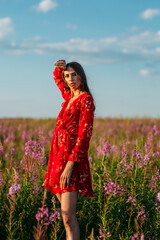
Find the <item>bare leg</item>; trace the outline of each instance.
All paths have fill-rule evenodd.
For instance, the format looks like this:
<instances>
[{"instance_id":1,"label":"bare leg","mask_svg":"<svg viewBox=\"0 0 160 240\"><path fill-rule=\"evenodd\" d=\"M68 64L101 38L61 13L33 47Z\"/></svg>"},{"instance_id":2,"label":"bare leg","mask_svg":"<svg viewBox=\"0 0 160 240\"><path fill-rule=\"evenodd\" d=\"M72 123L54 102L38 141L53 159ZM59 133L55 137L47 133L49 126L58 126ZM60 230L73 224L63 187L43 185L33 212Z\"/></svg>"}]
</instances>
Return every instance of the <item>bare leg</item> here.
<instances>
[{"instance_id":1,"label":"bare leg","mask_svg":"<svg viewBox=\"0 0 160 240\"><path fill-rule=\"evenodd\" d=\"M80 231L78 222L76 216L76 208L78 193L77 191L73 191L71 192L66 192L61 194L61 210L64 224L66 231L66 239L69 240L80 240Z\"/></svg>"},{"instance_id":2,"label":"bare leg","mask_svg":"<svg viewBox=\"0 0 160 240\"><path fill-rule=\"evenodd\" d=\"M61 203L61 193L57 193L56 195L60 203Z\"/></svg>"}]
</instances>

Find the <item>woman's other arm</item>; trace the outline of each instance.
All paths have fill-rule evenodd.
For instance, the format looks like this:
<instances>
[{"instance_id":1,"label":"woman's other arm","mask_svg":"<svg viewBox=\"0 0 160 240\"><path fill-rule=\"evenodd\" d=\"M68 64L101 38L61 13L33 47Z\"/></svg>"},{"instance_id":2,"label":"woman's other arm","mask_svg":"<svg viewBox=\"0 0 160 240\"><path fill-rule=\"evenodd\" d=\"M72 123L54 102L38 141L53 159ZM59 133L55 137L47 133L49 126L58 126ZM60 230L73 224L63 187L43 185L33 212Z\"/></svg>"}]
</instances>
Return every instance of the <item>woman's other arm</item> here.
<instances>
[{"instance_id":1,"label":"woman's other arm","mask_svg":"<svg viewBox=\"0 0 160 240\"><path fill-rule=\"evenodd\" d=\"M92 133L93 126L94 112L94 106L93 99L90 94L88 96L84 98L82 104L81 103L81 108L79 124L78 137L74 148L69 156L68 161L74 162L78 162L82 161L80 159L86 156L86 154L88 154L89 143Z\"/></svg>"}]
</instances>

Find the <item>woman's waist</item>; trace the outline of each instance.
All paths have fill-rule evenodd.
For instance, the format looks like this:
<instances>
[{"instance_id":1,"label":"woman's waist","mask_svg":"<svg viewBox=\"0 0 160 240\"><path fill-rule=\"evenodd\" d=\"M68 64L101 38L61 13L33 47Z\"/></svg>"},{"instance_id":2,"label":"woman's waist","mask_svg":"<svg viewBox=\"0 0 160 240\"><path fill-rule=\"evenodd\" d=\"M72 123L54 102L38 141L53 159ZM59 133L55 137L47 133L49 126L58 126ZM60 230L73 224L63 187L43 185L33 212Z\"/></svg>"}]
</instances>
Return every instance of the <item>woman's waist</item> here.
<instances>
[{"instance_id":1,"label":"woman's waist","mask_svg":"<svg viewBox=\"0 0 160 240\"><path fill-rule=\"evenodd\" d=\"M74 126L75 127L71 126L67 126L64 124L62 125L60 125L56 127L57 132L60 132L75 136L78 136L78 128Z\"/></svg>"}]
</instances>

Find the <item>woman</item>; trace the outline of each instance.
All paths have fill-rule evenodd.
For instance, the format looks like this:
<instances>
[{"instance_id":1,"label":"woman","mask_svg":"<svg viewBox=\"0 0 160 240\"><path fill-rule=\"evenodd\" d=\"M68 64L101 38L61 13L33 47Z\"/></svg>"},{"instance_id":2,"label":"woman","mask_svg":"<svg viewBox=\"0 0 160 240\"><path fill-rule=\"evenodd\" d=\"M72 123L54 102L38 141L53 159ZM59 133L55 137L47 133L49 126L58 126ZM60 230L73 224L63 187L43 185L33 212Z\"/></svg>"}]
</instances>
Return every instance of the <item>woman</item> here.
<instances>
[{"instance_id":1,"label":"woman","mask_svg":"<svg viewBox=\"0 0 160 240\"><path fill-rule=\"evenodd\" d=\"M56 67L53 73L55 82L60 90L65 101L62 104L62 108L57 118L49 155L49 160L47 172L45 175L43 185L45 189L51 191L51 193L56 195L61 204L61 210L64 224L66 231L66 240L80 240L80 235L79 226L76 217L76 206L78 194L79 193L89 197L94 196L91 179L89 162L88 161L88 153L89 143L92 133L94 114L94 104L92 96L88 87L85 72L79 63L73 62L66 64L65 60L59 60L55 63Z\"/></svg>"}]
</instances>

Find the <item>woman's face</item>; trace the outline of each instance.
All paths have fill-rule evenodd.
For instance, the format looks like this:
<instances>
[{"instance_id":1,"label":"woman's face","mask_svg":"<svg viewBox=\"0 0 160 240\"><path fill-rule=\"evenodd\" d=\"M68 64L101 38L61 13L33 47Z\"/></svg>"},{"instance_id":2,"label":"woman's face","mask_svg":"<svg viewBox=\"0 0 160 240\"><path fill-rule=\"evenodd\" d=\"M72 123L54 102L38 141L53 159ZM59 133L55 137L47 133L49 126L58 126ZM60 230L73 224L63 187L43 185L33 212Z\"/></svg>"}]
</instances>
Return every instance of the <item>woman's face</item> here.
<instances>
[{"instance_id":1,"label":"woman's face","mask_svg":"<svg viewBox=\"0 0 160 240\"><path fill-rule=\"evenodd\" d=\"M72 67L66 67L68 68L64 71L64 75L65 81L66 81L68 85L71 90L76 90L74 89L80 88L81 83L81 79L80 78Z\"/></svg>"}]
</instances>

